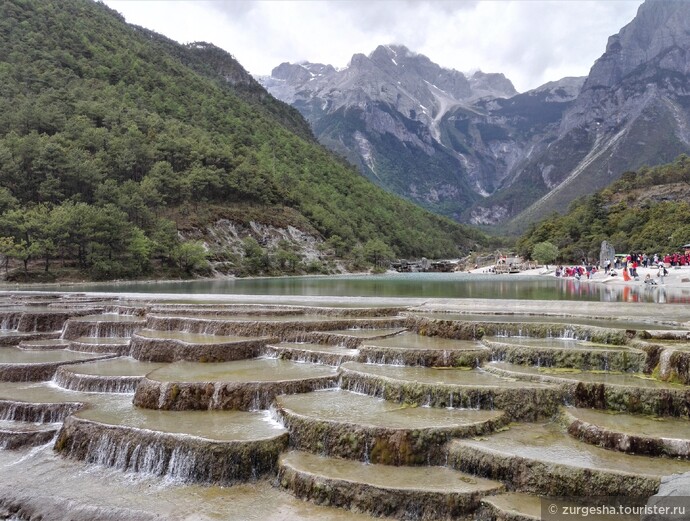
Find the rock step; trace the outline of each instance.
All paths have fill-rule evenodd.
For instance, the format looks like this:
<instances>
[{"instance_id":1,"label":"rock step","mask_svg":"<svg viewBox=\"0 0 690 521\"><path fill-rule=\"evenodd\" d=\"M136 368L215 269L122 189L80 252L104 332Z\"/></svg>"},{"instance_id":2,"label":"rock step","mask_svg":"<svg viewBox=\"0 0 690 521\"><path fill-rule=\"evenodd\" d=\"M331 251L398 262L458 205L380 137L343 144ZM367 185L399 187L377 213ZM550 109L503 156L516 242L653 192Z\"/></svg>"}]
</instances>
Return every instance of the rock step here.
<instances>
[{"instance_id":1,"label":"rock step","mask_svg":"<svg viewBox=\"0 0 690 521\"><path fill-rule=\"evenodd\" d=\"M31 340L22 341L17 345L20 349L33 351L54 350L71 348L72 343L70 341L57 338L53 339Z\"/></svg>"},{"instance_id":2,"label":"rock step","mask_svg":"<svg viewBox=\"0 0 690 521\"><path fill-rule=\"evenodd\" d=\"M651 372L661 380L685 384L690 386L690 345L686 340L678 341L668 340L646 341L636 340L635 345L648 353L648 372Z\"/></svg>"},{"instance_id":3,"label":"rock step","mask_svg":"<svg viewBox=\"0 0 690 521\"><path fill-rule=\"evenodd\" d=\"M0 421L0 449L5 449L12 450L19 449L24 447L42 445L49 442L56 434L61 424L51 423L35 423L11 421Z\"/></svg>"},{"instance_id":4,"label":"rock step","mask_svg":"<svg viewBox=\"0 0 690 521\"><path fill-rule=\"evenodd\" d=\"M449 465L462 471L505 481L518 491L553 496L628 496L647 497L656 493L662 477L669 474L690 471L690 462L655 458L618 453L577 441L562 430L556 422L511 426L508 430L479 439L453 440L448 445Z\"/></svg>"},{"instance_id":5,"label":"rock step","mask_svg":"<svg viewBox=\"0 0 690 521\"><path fill-rule=\"evenodd\" d=\"M661 330L650 329L642 332L643 337L648 339L669 340L683 340L685 341L690 340L690 331L686 330L679 329Z\"/></svg>"},{"instance_id":6,"label":"rock step","mask_svg":"<svg viewBox=\"0 0 690 521\"><path fill-rule=\"evenodd\" d=\"M472 476L443 467L432 466L418 467L395 467L320 456L298 451L294 451L279 456L278 483L296 496L316 503L346 508L379 516L389 516L405 520L421 520L460 517L477 509L483 496L503 491L503 486L498 482Z\"/></svg>"},{"instance_id":7,"label":"rock step","mask_svg":"<svg viewBox=\"0 0 690 521\"><path fill-rule=\"evenodd\" d=\"M324 344L302 343L287 343L269 344L264 347L264 355L281 359L302 362L317 363L334 366L338 366L347 361L355 361L359 359L360 355L360 350Z\"/></svg>"},{"instance_id":8,"label":"rock step","mask_svg":"<svg viewBox=\"0 0 690 521\"><path fill-rule=\"evenodd\" d=\"M381 398L398 403L416 404L421 406L489 409L503 410L510 419L519 420L533 420L555 414L563 401L563 391L554 385L537 383L529 384L495 376L482 370L474 369L411 367L404 367L346 362L340 368L340 384L343 389Z\"/></svg>"},{"instance_id":9,"label":"rock step","mask_svg":"<svg viewBox=\"0 0 690 521\"><path fill-rule=\"evenodd\" d=\"M273 339L267 337L259 338L236 336L224 336L208 334L189 333L174 331L160 331L145 329L132 334L130 354L137 360L152 362L164 362L169 363L179 361L214 363L253 358L259 355L264 346Z\"/></svg>"},{"instance_id":10,"label":"rock step","mask_svg":"<svg viewBox=\"0 0 690 521\"><path fill-rule=\"evenodd\" d=\"M556 498L541 497L522 493L512 492L483 498L476 519L483 521L554 521L564 519L568 517L581 517L574 512L583 513L582 518L590 519L596 521L640 521L640 516L627 515L616 509L620 507L635 507L639 508L645 505L647 498L615 497L610 498L602 497ZM584 515L582 508L600 508L606 506L612 509L607 513L601 513ZM571 515L563 513L570 511ZM568 510L563 509L568 506Z\"/></svg>"},{"instance_id":11,"label":"rock step","mask_svg":"<svg viewBox=\"0 0 690 521\"><path fill-rule=\"evenodd\" d=\"M110 406L85 409L66 419L55 443L55 450L70 458L126 471L166 477L187 482L224 485L253 480L275 471L279 454L287 448L288 436L285 430L269 420L266 413L255 413L231 411L178 412L152 411L132 407L128 400L119 399Z\"/></svg>"},{"instance_id":12,"label":"rock step","mask_svg":"<svg viewBox=\"0 0 690 521\"><path fill-rule=\"evenodd\" d=\"M14 330L21 333L46 333L58 332L62 329L65 322L71 315L80 313L75 310L71 311L64 309L53 309L47 306L43 304L19 306L8 309L0 309L0 321L1 329L6 330Z\"/></svg>"},{"instance_id":13,"label":"rock step","mask_svg":"<svg viewBox=\"0 0 690 521\"><path fill-rule=\"evenodd\" d=\"M129 357L119 357L101 361L67 365L59 367L53 379L56 384L65 389L82 392L113 393L134 393L139 382L150 372L161 367L161 363L141 362Z\"/></svg>"},{"instance_id":14,"label":"rock step","mask_svg":"<svg viewBox=\"0 0 690 521\"><path fill-rule=\"evenodd\" d=\"M189 521L193 520L292 521L377 521L374 517L341 509L315 505L296 498L286 491L272 485L268 478L228 487L185 485L138 477L134 479L128 474L94 466L87 467L80 461L57 457L50 448L32 451L30 458L24 451L0 451L2 503L0 515L10 519L20 511L21 517L37 519L40 514L42 521L106 521Z\"/></svg>"},{"instance_id":15,"label":"rock step","mask_svg":"<svg viewBox=\"0 0 690 521\"><path fill-rule=\"evenodd\" d=\"M195 333L221 335L235 335L252 337L261 336L266 336L293 341L299 339L301 334L309 332L353 328L383 328L404 327L405 319L401 317L367 318L347 318L312 315L305 315L300 317L282 316L235 316L204 318L189 316L176 317L148 315L145 328L163 331L181 331Z\"/></svg>"},{"instance_id":16,"label":"rock step","mask_svg":"<svg viewBox=\"0 0 690 521\"><path fill-rule=\"evenodd\" d=\"M191 315L218 316L257 316L261 317L300 316L312 317L316 315L320 316L353 317L373 317L396 316L407 309L403 307L331 307L304 305L298 305L235 303L231 304L216 303L209 304L190 303L186 304L155 304L149 309L151 314L164 314L180 316Z\"/></svg>"},{"instance_id":17,"label":"rock step","mask_svg":"<svg viewBox=\"0 0 690 521\"><path fill-rule=\"evenodd\" d=\"M0 346L14 346L22 342L27 341L38 340L55 339L60 336L60 332L20 332L9 330L11 331L0 331Z\"/></svg>"},{"instance_id":18,"label":"rock step","mask_svg":"<svg viewBox=\"0 0 690 521\"><path fill-rule=\"evenodd\" d=\"M494 375L527 381L557 384L564 390L566 402L577 407L615 410L638 414L647 414L663 416L690 416L690 386L662 382L643 374L589 371L583 371L574 369L541 368L498 362L492 362L483 368Z\"/></svg>"},{"instance_id":19,"label":"rock step","mask_svg":"<svg viewBox=\"0 0 690 521\"><path fill-rule=\"evenodd\" d=\"M71 345L70 349L83 352L102 353L110 353L122 356L129 355L130 349L130 337L79 337L69 341Z\"/></svg>"},{"instance_id":20,"label":"rock step","mask_svg":"<svg viewBox=\"0 0 690 521\"><path fill-rule=\"evenodd\" d=\"M481 340L491 350L492 360L506 362L521 365L528 365L540 367L575 368L585 370L628 371L641 372L645 369L647 356L643 351L622 346L617 346L567 339L493 338Z\"/></svg>"},{"instance_id":21,"label":"rock step","mask_svg":"<svg viewBox=\"0 0 690 521\"><path fill-rule=\"evenodd\" d=\"M286 334L282 339L292 342L311 342L321 344L329 344L353 349L359 347L364 340L390 337L406 331L406 328L397 327L393 328L359 328L341 329L326 331L312 331L306 332L302 331L292 334Z\"/></svg>"},{"instance_id":22,"label":"rock step","mask_svg":"<svg viewBox=\"0 0 690 521\"><path fill-rule=\"evenodd\" d=\"M578 408L566 408L562 414L562 419L570 435L584 442L612 450L634 454L653 456L668 456L674 458L690 459L690 421L686 419L663 418Z\"/></svg>"},{"instance_id":23,"label":"rock step","mask_svg":"<svg viewBox=\"0 0 690 521\"><path fill-rule=\"evenodd\" d=\"M184 362L171 364L151 372L137 386L134 402L137 406L152 409L179 410L209 409L228 410L245 410L268 409L277 395L308 392L337 386L338 374L334 368L322 365L298 363L286 360L261 358L213 364Z\"/></svg>"},{"instance_id":24,"label":"rock step","mask_svg":"<svg viewBox=\"0 0 690 521\"><path fill-rule=\"evenodd\" d=\"M501 427L507 423L507 416L500 411L428 408L404 406L376 398L340 390L330 390L294 395L277 397L273 407L290 433L291 446L298 449L320 454L363 461L393 465L407 465L442 464L445 455L438 449L453 437L478 436Z\"/></svg>"},{"instance_id":25,"label":"rock step","mask_svg":"<svg viewBox=\"0 0 690 521\"><path fill-rule=\"evenodd\" d=\"M53 403L45 402L39 402L35 403L18 400L6 399L0 397L0 419L10 421L21 421L35 423L54 423L63 421L66 417L83 407L83 403L79 402L57 402Z\"/></svg>"},{"instance_id":26,"label":"rock step","mask_svg":"<svg viewBox=\"0 0 690 521\"><path fill-rule=\"evenodd\" d=\"M0 381L7 382L38 382L52 379L59 367L63 365L79 363L110 358L116 355L108 354L85 353L69 350L26 351L17 347L0 347Z\"/></svg>"},{"instance_id":27,"label":"rock step","mask_svg":"<svg viewBox=\"0 0 690 521\"><path fill-rule=\"evenodd\" d=\"M365 340L360 347L362 361L369 363L403 365L412 365L436 367L452 367L457 366L476 367L489 358L490 351L478 341L458 340L420 335L416 333L408 332L383 339L373 340Z\"/></svg>"},{"instance_id":28,"label":"rock step","mask_svg":"<svg viewBox=\"0 0 690 521\"><path fill-rule=\"evenodd\" d=\"M484 497L481 501L480 515L477 517L483 521L542 521L541 508L542 499L536 496L516 492Z\"/></svg>"},{"instance_id":29,"label":"rock step","mask_svg":"<svg viewBox=\"0 0 690 521\"><path fill-rule=\"evenodd\" d=\"M114 399L128 399L131 403L131 397L121 397L98 393L80 394L60 388L52 382L0 382L0 420L25 421L35 423L54 423L63 422L66 417L87 405L106 405Z\"/></svg>"},{"instance_id":30,"label":"rock step","mask_svg":"<svg viewBox=\"0 0 690 521\"><path fill-rule=\"evenodd\" d=\"M65 323L62 338L72 340L81 337L111 338L115 337L124 338L130 337L132 333L144 327L146 322L143 318L132 315L122 315L113 313L111 314L89 315L76 318L71 318Z\"/></svg>"},{"instance_id":31,"label":"rock step","mask_svg":"<svg viewBox=\"0 0 690 521\"><path fill-rule=\"evenodd\" d=\"M609 344L624 345L628 340L628 332L633 327L647 328L648 324L632 324L626 321L584 319L579 317L560 317L533 315L502 315L484 314L480 315L444 313L430 313L428 314L410 314L406 325L409 329L431 336L460 339L480 339L485 336L551 338L571 338Z\"/></svg>"}]
</instances>

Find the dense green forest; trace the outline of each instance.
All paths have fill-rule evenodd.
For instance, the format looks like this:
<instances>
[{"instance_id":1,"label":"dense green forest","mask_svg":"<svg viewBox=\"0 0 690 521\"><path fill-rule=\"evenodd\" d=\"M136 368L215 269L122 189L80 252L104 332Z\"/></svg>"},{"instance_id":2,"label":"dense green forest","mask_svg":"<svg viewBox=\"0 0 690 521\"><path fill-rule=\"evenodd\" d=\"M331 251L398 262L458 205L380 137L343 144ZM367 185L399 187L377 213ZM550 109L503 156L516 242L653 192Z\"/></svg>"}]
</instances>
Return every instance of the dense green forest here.
<instances>
[{"instance_id":1,"label":"dense green forest","mask_svg":"<svg viewBox=\"0 0 690 521\"><path fill-rule=\"evenodd\" d=\"M636 172L630 171L603 190L575 201L565 215L554 215L534 225L517 242L518 253L529 258L535 245L544 242L550 242L558 247L560 262L578 261L582 258L598 259L601 241L608 240L619 253L639 252L664 254L679 251L681 246L690 242L690 158L682 154L674 163L651 168L643 168Z\"/></svg>"},{"instance_id":2,"label":"dense green forest","mask_svg":"<svg viewBox=\"0 0 690 521\"><path fill-rule=\"evenodd\" d=\"M196 223L238 214L238 207L253 215L290 215L295 226L307 223L343 255L379 240L397 256L430 258L455 255L486 240L480 233L433 215L379 189L315 142L307 125L295 110L269 96L229 54L209 44L180 45L152 32L126 24L120 15L103 5L86 0L4 0L0 8L0 254L28 266L40 259L47 272L55 265L74 264L83 273L96 278L159 276L164 268L173 273L194 272L203 268L205 254L200 244L180 242L179 223Z\"/></svg>"}]
</instances>

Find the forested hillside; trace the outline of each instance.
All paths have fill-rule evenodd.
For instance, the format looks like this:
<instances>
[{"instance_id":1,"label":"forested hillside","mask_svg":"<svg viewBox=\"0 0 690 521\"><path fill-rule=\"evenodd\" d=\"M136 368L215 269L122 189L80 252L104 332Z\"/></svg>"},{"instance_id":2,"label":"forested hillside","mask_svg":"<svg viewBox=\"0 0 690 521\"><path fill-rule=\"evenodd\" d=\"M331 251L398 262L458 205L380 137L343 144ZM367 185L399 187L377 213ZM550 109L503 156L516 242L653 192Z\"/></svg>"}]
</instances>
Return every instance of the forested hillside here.
<instances>
[{"instance_id":1,"label":"forested hillside","mask_svg":"<svg viewBox=\"0 0 690 521\"><path fill-rule=\"evenodd\" d=\"M208 44L180 45L147 30L127 25L118 14L103 5L84 0L5 0L0 7L0 250L7 258L25 261L43 259L49 271L54 259L71 261L91 277L106 278L154 275L161 265L191 272L201 265L199 245L180 243L178 229L182 223L201 225L242 214L283 216L286 225L314 230L342 255L367 242L382 241L397 255L437 257L456 254L484 239L480 234L428 213L373 186L349 166L315 143L306 123L295 110L269 96L229 54Z\"/></svg>"},{"instance_id":2,"label":"forested hillside","mask_svg":"<svg viewBox=\"0 0 690 521\"><path fill-rule=\"evenodd\" d=\"M529 256L535 244L547 241L559 247L559 259L565 262L576 261L584 257L597 260L602 240L610 241L618 253L640 252L665 254L679 251L681 246L690 242L690 158L682 154L675 162L662 166L626 172L622 177L603 190L574 202L566 215L554 215L532 226L528 232L518 240L518 249L521 255Z\"/></svg>"}]
</instances>

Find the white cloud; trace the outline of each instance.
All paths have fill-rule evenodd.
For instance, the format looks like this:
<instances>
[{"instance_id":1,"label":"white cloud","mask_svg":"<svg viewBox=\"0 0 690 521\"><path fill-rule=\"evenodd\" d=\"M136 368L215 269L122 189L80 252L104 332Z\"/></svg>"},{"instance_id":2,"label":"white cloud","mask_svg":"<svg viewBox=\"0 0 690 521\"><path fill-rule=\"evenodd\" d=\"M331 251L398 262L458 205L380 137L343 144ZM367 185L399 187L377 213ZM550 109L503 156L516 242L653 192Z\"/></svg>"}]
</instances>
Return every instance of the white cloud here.
<instances>
[{"instance_id":1,"label":"white cloud","mask_svg":"<svg viewBox=\"0 0 690 521\"><path fill-rule=\"evenodd\" d=\"M522 91L562 77L586 75L594 61L604 52L608 36L616 33L634 17L641 0L505 0L499 1L403 0L191 1L105 0L106 4L123 14L128 22L144 26L183 43L200 40L210 42L230 52L253 74L269 74L272 68L283 62L312 61L344 66L354 53L369 53L380 44L393 43L402 44L443 66L464 71L480 69L486 72L503 72Z\"/></svg>"}]
</instances>

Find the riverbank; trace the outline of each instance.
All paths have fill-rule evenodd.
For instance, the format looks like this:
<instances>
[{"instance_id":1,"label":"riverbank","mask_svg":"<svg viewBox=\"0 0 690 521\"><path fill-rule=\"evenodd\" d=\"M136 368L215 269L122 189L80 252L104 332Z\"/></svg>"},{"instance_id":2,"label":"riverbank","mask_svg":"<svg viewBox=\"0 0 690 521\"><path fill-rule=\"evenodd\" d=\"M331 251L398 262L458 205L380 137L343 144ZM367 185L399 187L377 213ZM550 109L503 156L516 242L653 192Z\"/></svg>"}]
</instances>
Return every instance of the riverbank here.
<instances>
[{"instance_id":1,"label":"riverbank","mask_svg":"<svg viewBox=\"0 0 690 521\"><path fill-rule=\"evenodd\" d=\"M617 275L606 274L601 270L588 279L586 276L581 277L580 282L594 283L611 285L630 286L647 286L651 283L644 283L647 274L654 283L650 285L670 287L690 288L690 266L684 266L680 267L671 267L667 268L668 274L662 278L657 276L658 268L654 267L647 268L637 267L638 279L623 280L623 269L613 270ZM511 277L524 277L528 276L555 277L555 266L548 268L541 267L535 269L525 270L515 274L511 274ZM487 268L478 268L480 269L471 270L470 273L479 274L487 274ZM573 277L563 277L564 280L573 280Z\"/></svg>"}]
</instances>

